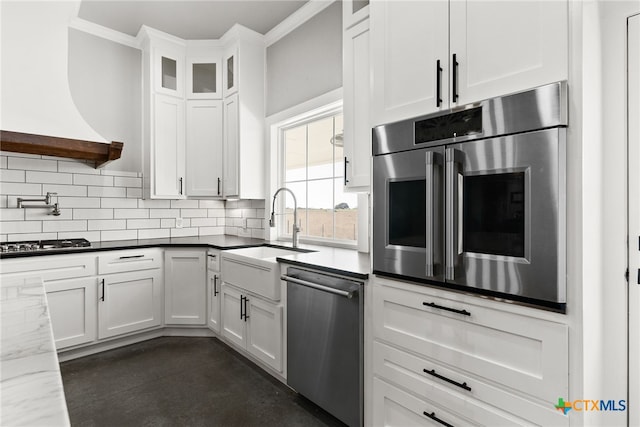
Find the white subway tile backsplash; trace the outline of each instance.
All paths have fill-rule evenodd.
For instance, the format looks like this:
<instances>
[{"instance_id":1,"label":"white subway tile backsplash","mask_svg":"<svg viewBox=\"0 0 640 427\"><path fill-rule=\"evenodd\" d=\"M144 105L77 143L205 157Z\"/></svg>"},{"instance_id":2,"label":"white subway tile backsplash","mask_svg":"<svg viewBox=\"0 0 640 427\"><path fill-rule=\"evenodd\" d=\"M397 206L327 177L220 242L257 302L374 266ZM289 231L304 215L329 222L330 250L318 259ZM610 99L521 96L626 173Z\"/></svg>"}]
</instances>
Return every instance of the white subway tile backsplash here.
<instances>
[{"instance_id":1,"label":"white subway tile backsplash","mask_svg":"<svg viewBox=\"0 0 640 427\"><path fill-rule=\"evenodd\" d=\"M109 170L101 169L100 172L101 175L115 176L124 177L138 177L138 172L121 171L113 170Z\"/></svg>"},{"instance_id":2,"label":"white subway tile backsplash","mask_svg":"<svg viewBox=\"0 0 640 427\"><path fill-rule=\"evenodd\" d=\"M246 209L242 209L242 217L245 218L256 218L257 214L257 210L255 209L250 209L244 208Z\"/></svg>"},{"instance_id":3,"label":"white subway tile backsplash","mask_svg":"<svg viewBox=\"0 0 640 427\"><path fill-rule=\"evenodd\" d=\"M136 199L120 198L103 198L101 201L101 207L106 208L138 208L138 202Z\"/></svg>"},{"instance_id":4,"label":"white subway tile backsplash","mask_svg":"<svg viewBox=\"0 0 640 427\"><path fill-rule=\"evenodd\" d=\"M98 197L109 198L113 197L126 198L127 196L126 189L119 187L99 187L89 186L87 195L91 197Z\"/></svg>"},{"instance_id":5,"label":"white subway tile backsplash","mask_svg":"<svg viewBox=\"0 0 640 427\"><path fill-rule=\"evenodd\" d=\"M100 170L96 169L85 162L81 161L58 161L58 171L60 172L77 173L95 175L100 175Z\"/></svg>"},{"instance_id":6,"label":"white subway tile backsplash","mask_svg":"<svg viewBox=\"0 0 640 427\"><path fill-rule=\"evenodd\" d=\"M132 187L136 188L142 186L142 179L140 178L126 177L120 177L116 176L115 178L114 176L114 186L121 187Z\"/></svg>"},{"instance_id":7,"label":"white subway tile backsplash","mask_svg":"<svg viewBox=\"0 0 640 427\"><path fill-rule=\"evenodd\" d=\"M57 239L65 239L82 238L86 239L91 242L100 242L100 231L75 231L73 232L61 232L57 233Z\"/></svg>"},{"instance_id":8,"label":"white subway tile backsplash","mask_svg":"<svg viewBox=\"0 0 640 427\"><path fill-rule=\"evenodd\" d=\"M46 240L55 239L59 238L57 233L22 233L18 234L9 234L7 238L8 241L18 241L39 240Z\"/></svg>"},{"instance_id":9,"label":"white subway tile backsplash","mask_svg":"<svg viewBox=\"0 0 640 427\"><path fill-rule=\"evenodd\" d=\"M242 217L242 209L233 208L231 209L226 209L226 211L225 216L228 218L238 218Z\"/></svg>"},{"instance_id":10,"label":"white subway tile backsplash","mask_svg":"<svg viewBox=\"0 0 640 427\"><path fill-rule=\"evenodd\" d=\"M42 186L42 191L45 195L48 192L55 192L59 196L64 196L87 197L87 187L85 186L66 185L50 184L44 183ZM89 196L95 196L90 194L89 194ZM102 188L101 186L97 188Z\"/></svg>"},{"instance_id":11,"label":"white subway tile backsplash","mask_svg":"<svg viewBox=\"0 0 640 427\"><path fill-rule=\"evenodd\" d=\"M225 209L208 209L208 217L225 217Z\"/></svg>"},{"instance_id":12,"label":"white subway tile backsplash","mask_svg":"<svg viewBox=\"0 0 640 427\"><path fill-rule=\"evenodd\" d=\"M255 200L251 200L251 208L257 208L264 209L265 207L265 200L263 199L253 199Z\"/></svg>"},{"instance_id":13,"label":"white subway tile backsplash","mask_svg":"<svg viewBox=\"0 0 640 427\"><path fill-rule=\"evenodd\" d=\"M73 183L76 185L81 185L104 186L113 186L114 177L110 176L95 175L75 174L73 176Z\"/></svg>"},{"instance_id":14,"label":"white subway tile backsplash","mask_svg":"<svg viewBox=\"0 0 640 427\"><path fill-rule=\"evenodd\" d=\"M0 169L6 169L7 167L7 156L0 156Z\"/></svg>"},{"instance_id":15,"label":"white subway tile backsplash","mask_svg":"<svg viewBox=\"0 0 640 427\"><path fill-rule=\"evenodd\" d=\"M180 210L178 209L150 209L149 212L149 218L175 218L180 216Z\"/></svg>"},{"instance_id":16,"label":"white subway tile backsplash","mask_svg":"<svg viewBox=\"0 0 640 427\"><path fill-rule=\"evenodd\" d=\"M149 218L149 209L139 209L114 209L114 219L130 219Z\"/></svg>"},{"instance_id":17,"label":"white subway tile backsplash","mask_svg":"<svg viewBox=\"0 0 640 427\"><path fill-rule=\"evenodd\" d=\"M73 219L114 219L114 214L113 209L87 209L81 208L83 209L73 209Z\"/></svg>"},{"instance_id":18,"label":"white subway tile backsplash","mask_svg":"<svg viewBox=\"0 0 640 427\"><path fill-rule=\"evenodd\" d=\"M24 183L7 183L3 182L0 186L0 193L4 195L29 196L38 196L42 194L42 184Z\"/></svg>"},{"instance_id":19,"label":"white subway tile backsplash","mask_svg":"<svg viewBox=\"0 0 640 427\"><path fill-rule=\"evenodd\" d=\"M30 233L38 233L42 232L42 221L2 221L0 224L0 233L5 234Z\"/></svg>"},{"instance_id":20,"label":"white subway tile backsplash","mask_svg":"<svg viewBox=\"0 0 640 427\"><path fill-rule=\"evenodd\" d=\"M142 189L140 188L126 188L126 194L128 198L134 198L141 199L142 197Z\"/></svg>"},{"instance_id":21,"label":"white subway tile backsplash","mask_svg":"<svg viewBox=\"0 0 640 427\"><path fill-rule=\"evenodd\" d=\"M217 225L220 226L225 226L226 224L226 218L222 217L221 218L217 218Z\"/></svg>"},{"instance_id":22,"label":"white subway tile backsplash","mask_svg":"<svg viewBox=\"0 0 640 427\"><path fill-rule=\"evenodd\" d=\"M202 209L180 209L181 213L181 216L185 218L200 217L207 217L207 211Z\"/></svg>"},{"instance_id":23,"label":"white subway tile backsplash","mask_svg":"<svg viewBox=\"0 0 640 427\"><path fill-rule=\"evenodd\" d=\"M207 227L218 226L219 224L217 223L218 219L216 218L192 218L191 221L191 226L194 227Z\"/></svg>"},{"instance_id":24,"label":"white subway tile backsplash","mask_svg":"<svg viewBox=\"0 0 640 427\"><path fill-rule=\"evenodd\" d=\"M224 227L199 227L199 234L200 236L213 235L220 235L224 234Z\"/></svg>"},{"instance_id":25,"label":"white subway tile backsplash","mask_svg":"<svg viewBox=\"0 0 640 427\"><path fill-rule=\"evenodd\" d=\"M110 230L127 229L127 222L123 218L119 220L88 220L88 230L95 230L99 231L104 230Z\"/></svg>"},{"instance_id":26,"label":"white subway tile backsplash","mask_svg":"<svg viewBox=\"0 0 640 427\"><path fill-rule=\"evenodd\" d=\"M137 199L138 207L139 208L147 208L162 209L166 209L170 208L170 200L165 200L139 199L138 201Z\"/></svg>"},{"instance_id":27,"label":"white subway tile backsplash","mask_svg":"<svg viewBox=\"0 0 640 427\"><path fill-rule=\"evenodd\" d=\"M194 209L198 208L198 200L171 200L171 207L173 208L177 208Z\"/></svg>"},{"instance_id":28,"label":"white subway tile backsplash","mask_svg":"<svg viewBox=\"0 0 640 427\"><path fill-rule=\"evenodd\" d=\"M8 206L8 197L4 195L0 195L0 208L7 208Z\"/></svg>"},{"instance_id":29,"label":"white subway tile backsplash","mask_svg":"<svg viewBox=\"0 0 640 427\"><path fill-rule=\"evenodd\" d=\"M251 236L251 231L253 230L247 229L238 228L237 231L239 237L246 237L250 238Z\"/></svg>"},{"instance_id":30,"label":"white subway tile backsplash","mask_svg":"<svg viewBox=\"0 0 640 427\"><path fill-rule=\"evenodd\" d=\"M4 151L0 150L0 155L10 157L34 158L38 159L42 158L42 156L33 154Z\"/></svg>"},{"instance_id":31,"label":"white subway tile backsplash","mask_svg":"<svg viewBox=\"0 0 640 427\"><path fill-rule=\"evenodd\" d=\"M174 228L175 226L175 218L165 218L161 219L161 228Z\"/></svg>"},{"instance_id":32,"label":"white subway tile backsplash","mask_svg":"<svg viewBox=\"0 0 640 427\"><path fill-rule=\"evenodd\" d=\"M58 171L58 162L51 160L44 160L40 158L32 158L18 157L12 156L8 158L8 168L11 169L32 170L39 171L47 171L54 172Z\"/></svg>"},{"instance_id":33,"label":"white subway tile backsplash","mask_svg":"<svg viewBox=\"0 0 640 427\"><path fill-rule=\"evenodd\" d=\"M25 209L5 208L7 209L0 209L0 221L21 221L25 219Z\"/></svg>"},{"instance_id":34,"label":"white subway tile backsplash","mask_svg":"<svg viewBox=\"0 0 640 427\"><path fill-rule=\"evenodd\" d=\"M198 228L185 228L179 229L174 228L170 229L170 237L181 237L198 236Z\"/></svg>"},{"instance_id":35,"label":"white subway tile backsplash","mask_svg":"<svg viewBox=\"0 0 640 427\"><path fill-rule=\"evenodd\" d=\"M233 218L231 219L231 223L230 225L235 227L246 228L246 220L243 218Z\"/></svg>"},{"instance_id":36,"label":"white subway tile backsplash","mask_svg":"<svg viewBox=\"0 0 640 427\"><path fill-rule=\"evenodd\" d=\"M101 207L100 203L101 199L100 198L78 197L70 197L64 196L62 197L58 196L57 200L61 209L64 208L66 209L71 208L99 208ZM52 202L56 201L55 195Z\"/></svg>"},{"instance_id":37,"label":"white subway tile backsplash","mask_svg":"<svg viewBox=\"0 0 640 427\"><path fill-rule=\"evenodd\" d=\"M87 220L73 220L71 221L53 221L43 222L42 225L43 232L60 232L83 231L87 231Z\"/></svg>"},{"instance_id":38,"label":"white subway tile backsplash","mask_svg":"<svg viewBox=\"0 0 640 427\"><path fill-rule=\"evenodd\" d=\"M138 231L138 239L145 239L166 238L170 237L170 229L143 229Z\"/></svg>"},{"instance_id":39,"label":"white subway tile backsplash","mask_svg":"<svg viewBox=\"0 0 640 427\"><path fill-rule=\"evenodd\" d=\"M0 181L5 182L25 182L25 170L4 169L0 169Z\"/></svg>"},{"instance_id":40,"label":"white subway tile backsplash","mask_svg":"<svg viewBox=\"0 0 640 427\"><path fill-rule=\"evenodd\" d=\"M224 210L224 201L220 200L200 200L199 203L199 208L216 209L220 209Z\"/></svg>"},{"instance_id":41,"label":"white subway tile backsplash","mask_svg":"<svg viewBox=\"0 0 640 427\"><path fill-rule=\"evenodd\" d=\"M26 171L26 182L40 183L47 184L72 184L72 179L73 175L66 173L48 172L30 171Z\"/></svg>"},{"instance_id":42,"label":"white subway tile backsplash","mask_svg":"<svg viewBox=\"0 0 640 427\"><path fill-rule=\"evenodd\" d=\"M237 236L238 234L237 228L235 227L225 226L225 233L223 234L228 235Z\"/></svg>"},{"instance_id":43,"label":"white subway tile backsplash","mask_svg":"<svg viewBox=\"0 0 640 427\"><path fill-rule=\"evenodd\" d=\"M264 229L251 229L251 236L252 238L261 239L265 239L265 233Z\"/></svg>"},{"instance_id":44,"label":"white subway tile backsplash","mask_svg":"<svg viewBox=\"0 0 640 427\"><path fill-rule=\"evenodd\" d=\"M112 230L108 231L103 231L100 233L102 241L125 240L136 240L138 237L137 230Z\"/></svg>"},{"instance_id":45,"label":"white subway tile backsplash","mask_svg":"<svg viewBox=\"0 0 640 427\"><path fill-rule=\"evenodd\" d=\"M61 208L60 211L60 215L56 216L52 215L53 208L42 208L40 209L25 209L25 214L24 218L28 221L56 221L69 220L73 219L73 209Z\"/></svg>"},{"instance_id":46,"label":"white subway tile backsplash","mask_svg":"<svg viewBox=\"0 0 640 427\"><path fill-rule=\"evenodd\" d=\"M161 225L160 226L161 220L159 219L127 219L127 229L159 229Z\"/></svg>"},{"instance_id":47,"label":"white subway tile backsplash","mask_svg":"<svg viewBox=\"0 0 640 427\"><path fill-rule=\"evenodd\" d=\"M247 221L247 228L258 229L263 229L264 227L263 220L261 219L248 218Z\"/></svg>"}]
</instances>

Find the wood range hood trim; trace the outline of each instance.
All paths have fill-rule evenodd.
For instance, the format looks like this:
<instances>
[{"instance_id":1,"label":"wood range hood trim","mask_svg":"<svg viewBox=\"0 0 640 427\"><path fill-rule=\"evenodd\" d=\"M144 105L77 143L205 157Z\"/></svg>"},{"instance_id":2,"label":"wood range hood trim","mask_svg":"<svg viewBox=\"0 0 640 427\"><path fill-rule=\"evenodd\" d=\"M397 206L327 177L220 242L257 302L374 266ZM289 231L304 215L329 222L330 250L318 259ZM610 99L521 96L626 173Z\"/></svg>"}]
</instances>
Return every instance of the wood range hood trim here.
<instances>
[{"instance_id":1,"label":"wood range hood trim","mask_svg":"<svg viewBox=\"0 0 640 427\"><path fill-rule=\"evenodd\" d=\"M114 141L110 143L104 143L72 139L32 134L1 130L0 133L0 150L5 151L41 155L69 158L89 161L93 162L96 169L104 166L112 161L120 158L124 143Z\"/></svg>"}]
</instances>

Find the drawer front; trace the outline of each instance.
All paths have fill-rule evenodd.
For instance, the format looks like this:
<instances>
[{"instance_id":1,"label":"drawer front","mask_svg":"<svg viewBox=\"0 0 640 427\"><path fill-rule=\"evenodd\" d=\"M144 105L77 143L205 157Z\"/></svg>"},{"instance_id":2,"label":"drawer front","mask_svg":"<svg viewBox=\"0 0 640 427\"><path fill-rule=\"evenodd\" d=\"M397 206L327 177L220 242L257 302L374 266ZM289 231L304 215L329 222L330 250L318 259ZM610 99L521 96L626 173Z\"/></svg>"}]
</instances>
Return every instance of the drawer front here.
<instances>
[{"instance_id":1,"label":"drawer front","mask_svg":"<svg viewBox=\"0 0 640 427\"><path fill-rule=\"evenodd\" d=\"M518 314L506 312L452 299L437 297L414 290L418 286L413 286L409 289L375 285L373 302L374 336L437 361L441 361L459 371L465 371L493 382L526 392L547 402L557 401L558 396L568 395L568 329L566 325Z\"/></svg>"},{"instance_id":2,"label":"drawer front","mask_svg":"<svg viewBox=\"0 0 640 427\"><path fill-rule=\"evenodd\" d=\"M142 250L129 250L108 252L100 255L98 261L99 274L106 274L154 269L162 267L163 252L159 249L144 249Z\"/></svg>"},{"instance_id":3,"label":"drawer front","mask_svg":"<svg viewBox=\"0 0 640 427\"><path fill-rule=\"evenodd\" d=\"M53 255L51 256L38 256L12 260L2 260L0 263L0 274L2 278L15 278L37 276L41 277L44 282L55 280L67 279L91 276L97 275L96 255Z\"/></svg>"},{"instance_id":4,"label":"drawer front","mask_svg":"<svg viewBox=\"0 0 640 427\"><path fill-rule=\"evenodd\" d=\"M457 397L453 395L434 395L427 399L419 398L378 378L373 379L373 426L401 426L440 426L446 425L457 426L500 426L533 425L488 406L482 405L472 400ZM463 409L469 416L462 417L455 412L459 409Z\"/></svg>"},{"instance_id":5,"label":"drawer front","mask_svg":"<svg viewBox=\"0 0 640 427\"><path fill-rule=\"evenodd\" d=\"M207 266L208 270L215 271L220 271L220 251L208 250L207 255Z\"/></svg>"},{"instance_id":6,"label":"drawer front","mask_svg":"<svg viewBox=\"0 0 640 427\"><path fill-rule=\"evenodd\" d=\"M519 424L526 424L525 420L544 426L550 425L563 426L569 426L569 419L553 407L556 402L543 402L542 406L498 387L486 383L466 373L462 373L432 360L421 358L380 342L374 342L373 359L373 365L374 373L415 393L420 396L433 399L439 396L438 400L452 406L446 406L451 409L458 409L461 416L473 419L475 406L471 405L461 405L459 399L475 399L501 409L520 419Z\"/></svg>"}]
</instances>

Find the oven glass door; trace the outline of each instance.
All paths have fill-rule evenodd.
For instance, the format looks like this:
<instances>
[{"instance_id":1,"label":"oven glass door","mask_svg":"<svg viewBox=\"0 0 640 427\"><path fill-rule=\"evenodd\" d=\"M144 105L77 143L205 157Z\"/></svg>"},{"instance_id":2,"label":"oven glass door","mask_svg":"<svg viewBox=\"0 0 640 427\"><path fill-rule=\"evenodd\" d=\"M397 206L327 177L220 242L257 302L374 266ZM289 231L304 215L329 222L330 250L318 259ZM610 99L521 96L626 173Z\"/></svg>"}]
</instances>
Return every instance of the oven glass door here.
<instances>
[{"instance_id":1,"label":"oven glass door","mask_svg":"<svg viewBox=\"0 0 640 427\"><path fill-rule=\"evenodd\" d=\"M373 217L374 227L374 254L373 267L376 272L421 279L444 280L443 247L444 242L443 201L444 147L425 149L375 156L373 161L374 177L373 183L374 203Z\"/></svg>"},{"instance_id":2,"label":"oven glass door","mask_svg":"<svg viewBox=\"0 0 640 427\"><path fill-rule=\"evenodd\" d=\"M453 145L446 149L446 280L451 283L540 300L561 303L566 301L564 275L565 249L564 198L564 171L565 129L552 129Z\"/></svg>"}]
</instances>

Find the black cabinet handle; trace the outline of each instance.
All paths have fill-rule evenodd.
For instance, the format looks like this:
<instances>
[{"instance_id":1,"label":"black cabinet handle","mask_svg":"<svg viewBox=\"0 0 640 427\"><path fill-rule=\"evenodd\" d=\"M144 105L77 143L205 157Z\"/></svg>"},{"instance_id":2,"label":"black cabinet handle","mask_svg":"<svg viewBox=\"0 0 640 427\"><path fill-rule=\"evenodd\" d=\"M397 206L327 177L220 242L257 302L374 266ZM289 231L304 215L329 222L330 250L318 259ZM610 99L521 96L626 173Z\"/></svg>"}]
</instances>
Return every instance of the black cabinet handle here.
<instances>
[{"instance_id":1,"label":"black cabinet handle","mask_svg":"<svg viewBox=\"0 0 640 427\"><path fill-rule=\"evenodd\" d=\"M423 411L423 414L429 418L447 427L454 427L453 425L446 422L438 418L435 414L435 412L428 413L425 411Z\"/></svg>"},{"instance_id":2,"label":"black cabinet handle","mask_svg":"<svg viewBox=\"0 0 640 427\"><path fill-rule=\"evenodd\" d=\"M217 195L220 195L221 193L221 178L218 177L217 180Z\"/></svg>"},{"instance_id":3,"label":"black cabinet handle","mask_svg":"<svg viewBox=\"0 0 640 427\"><path fill-rule=\"evenodd\" d=\"M218 276L216 275L214 275L214 298L219 292L217 290L217 280Z\"/></svg>"},{"instance_id":4,"label":"black cabinet handle","mask_svg":"<svg viewBox=\"0 0 640 427\"><path fill-rule=\"evenodd\" d=\"M458 98L458 75L457 77L458 71L458 67L459 63L457 61L457 55L453 53L452 70L452 100L453 102L457 102Z\"/></svg>"},{"instance_id":5,"label":"black cabinet handle","mask_svg":"<svg viewBox=\"0 0 640 427\"><path fill-rule=\"evenodd\" d=\"M141 254L140 255L122 256L121 256L118 258L122 260L124 259L128 259L141 258L145 256Z\"/></svg>"},{"instance_id":6,"label":"black cabinet handle","mask_svg":"<svg viewBox=\"0 0 640 427\"><path fill-rule=\"evenodd\" d=\"M435 308L452 312L468 316L471 316L471 313L465 310L454 309L436 304L433 302L428 303L423 301L423 305L428 306Z\"/></svg>"},{"instance_id":7,"label":"black cabinet handle","mask_svg":"<svg viewBox=\"0 0 640 427\"><path fill-rule=\"evenodd\" d=\"M102 286L102 290L101 301L105 302L105 279L102 279L101 282Z\"/></svg>"},{"instance_id":8,"label":"black cabinet handle","mask_svg":"<svg viewBox=\"0 0 640 427\"><path fill-rule=\"evenodd\" d=\"M344 186L346 186L349 181L347 178L347 165L349 162L346 156L344 158Z\"/></svg>"},{"instance_id":9,"label":"black cabinet handle","mask_svg":"<svg viewBox=\"0 0 640 427\"><path fill-rule=\"evenodd\" d=\"M436 69L436 79L437 77L436 86L436 105L438 108L442 104L441 93L441 77L442 69L440 65L441 60L437 60Z\"/></svg>"},{"instance_id":10,"label":"black cabinet handle","mask_svg":"<svg viewBox=\"0 0 640 427\"><path fill-rule=\"evenodd\" d=\"M218 255L212 254L207 254L207 256L215 259L217 256Z\"/></svg>"},{"instance_id":11,"label":"black cabinet handle","mask_svg":"<svg viewBox=\"0 0 640 427\"><path fill-rule=\"evenodd\" d=\"M464 389L468 391L469 391L473 390L468 386L466 382L462 383L457 382L439 374L433 369L431 370L423 369L423 373L424 372L437 378Z\"/></svg>"},{"instance_id":12,"label":"black cabinet handle","mask_svg":"<svg viewBox=\"0 0 640 427\"><path fill-rule=\"evenodd\" d=\"M181 176L179 179L180 190L179 188L179 194L182 195L183 193L183 179Z\"/></svg>"},{"instance_id":13,"label":"black cabinet handle","mask_svg":"<svg viewBox=\"0 0 640 427\"><path fill-rule=\"evenodd\" d=\"M244 321L246 322L249 317L247 314L247 307L248 297L244 297Z\"/></svg>"},{"instance_id":14,"label":"black cabinet handle","mask_svg":"<svg viewBox=\"0 0 640 427\"><path fill-rule=\"evenodd\" d=\"M240 319L243 319L243 304L244 296L241 295L240 302Z\"/></svg>"}]
</instances>

